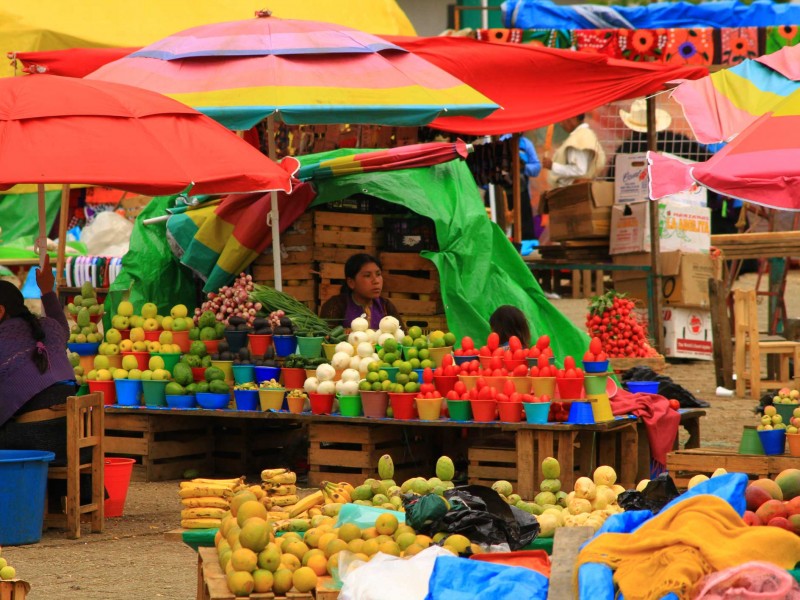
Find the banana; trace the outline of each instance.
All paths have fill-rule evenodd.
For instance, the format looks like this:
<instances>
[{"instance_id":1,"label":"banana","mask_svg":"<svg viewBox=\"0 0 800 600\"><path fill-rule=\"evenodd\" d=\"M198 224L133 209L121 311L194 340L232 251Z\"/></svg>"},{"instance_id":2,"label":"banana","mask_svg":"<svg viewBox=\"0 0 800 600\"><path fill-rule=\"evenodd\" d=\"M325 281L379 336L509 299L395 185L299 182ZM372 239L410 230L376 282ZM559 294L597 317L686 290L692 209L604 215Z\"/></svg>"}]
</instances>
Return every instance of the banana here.
<instances>
[{"instance_id":1,"label":"banana","mask_svg":"<svg viewBox=\"0 0 800 600\"><path fill-rule=\"evenodd\" d=\"M204 518L221 519L228 511L227 509L203 507L198 507L194 508L189 508L181 510L181 519L193 519Z\"/></svg>"},{"instance_id":2,"label":"banana","mask_svg":"<svg viewBox=\"0 0 800 600\"><path fill-rule=\"evenodd\" d=\"M183 506L191 508L200 507L228 509L229 507L229 501L224 498L211 496L213 497L197 497L185 498L181 500Z\"/></svg>"},{"instance_id":3,"label":"banana","mask_svg":"<svg viewBox=\"0 0 800 600\"><path fill-rule=\"evenodd\" d=\"M188 489L209 486L224 487L234 491L239 485L238 483L228 482L215 482L210 480L202 481L196 481L180 481L180 489Z\"/></svg>"},{"instance_id":4,"label":"banana","mask_svg":"<svg viewBox=\"0 0 800 600\"><path fill-rule=\"evenodd\" d=\"M293 518L313 507L324 503L324 496L322 491L318 490L306 496L298 501L296 500L293 507L289 510L289 517ZM273 498L273 500L281 499L287 496Z\"/></svg>"},{"instance_id":5,"label":"banana","mask_svg":"<svg viewBox=\"0 0 800 600\"><path fill-rule=\"evenodd\" d=\"M194 518L190 519L181 519L181 527L185 529L204 529L219 528L221 523L221 519L209 518Z\"/></svg>"},{"instance_id":6,"label":"banana","mask_svg":"<svg viewBox=\"0 0 800 600\"><path fill-rule=\"evenodd\" d=\"M287 484L295 484L297 479L296 473L289 471L264 480L266 486L277 486Z\"/></svg>"},{"instance_id":7,"label":"banana","mask_svg":"<svg viewBox=\"0 0 800 600\"><path fill-rule=\"evenodd\" d=\"M268 490L269 495L274 496L278 496L295 495L297 492L297 485L280 485L282 486L275 487Z\"/></svg>"},{"instance_id":8,"label":"banana","mask_svg":"<svg viewBox=\"0 0 800 600\"><path fill-rule=\"evenodd\" d=\"M287 495L285 496L275 496L271 497L272 502L274 507L287 507L298 504L298 495Z\"/></svg>"},{"instance_id":9,"label":"banana","mask_svg":"<svg viewBox=\"0 0 800 600\"><path fill-rule=\"evenodd\" d=\"M246 488L255 495L257 499L260 499L264 497L265 493L264 489L261 487L257 485L252 485Z\"/></svg>"},{"instance_id":10,"label":"banana","mask_svg":"<svg viewBox=\"0 0 800 600\"><path fill-rule=\"evenodd\" d=\"M233 492L229 487L207 484L199 487L184 487L180 489L179 494L181 498L209 497L213 496L227 498L233 496Z\"/></svg>"},{"instance_id":11,"label":"banana","mask_svg":"<svg viewBox=\"0 0 800 600\"><path fill-rule=\"evenodd\" d=\"M329 517L336 517L339 513L343 504L339 503L332 503L324 506L322 510L322 515Z\"/></svg>"},{"instance_id":12,"label":"banana","mask_svg":"<svg viewBox=\"0 0 800 600\"><path fill-rule=\"evenodd\" d=\"M273 507L273 503L271 498L270 497L265 495L264 497L263 497L259 500L264 506L268 511Z\"/></svg>"},{"instance_id":13,"label":"banana","mask_svg":"<svg viewBox=\"0 0 800 600\"><path fill-rule=\"evenodd\" d=\"M276 469L266 469L261 471L261 477L262 481L266 481L273 478L286 473L290 473L289 469L283 468L278 468Z\"/></svg>"},{"instance_id":14,"label":"banana","mask_svg":"<svg viewBox=\"0 0 800 600\"><path fill-rule=\"evenodd\" d=\"M336 485L342 488L346 491L350 497L354 491L354 488L350 483L346 482L340 482Z\"/></svg>"},{"instance_id":15,"label":"banana","mask_svg":"<svg viewBox=\"0 0 800 600\"><path fill-rule=\"evenodd\" d=\"M243 484L245 480L245 476L241 476L237 478L221 479L195 478L187 482L180 482L183 483L198 483L207 484L228 485L232 485L237 486Z\"/></svg>"},{"instance_id":16,"label":"banana","mask_svg":"<svg viewBox=\"0 0 800 600\"><path fill-rule=\"evenodd\" d=\"M337 484L334 484L330 482L324 482L326 492L334 503L346 503L351 502L351 496L347 490Z\"/></svg>"},{"instance_id":17,"label":"banana","mask_svg":"<svg viewBox=\"0 0 800 600\"><path fill-rule=\"evenodd\" d=\"M316 516L319 516L323 514L322 509L318 507L313 507L307 510L309 518Z\"/></svg>"}]
</instances>

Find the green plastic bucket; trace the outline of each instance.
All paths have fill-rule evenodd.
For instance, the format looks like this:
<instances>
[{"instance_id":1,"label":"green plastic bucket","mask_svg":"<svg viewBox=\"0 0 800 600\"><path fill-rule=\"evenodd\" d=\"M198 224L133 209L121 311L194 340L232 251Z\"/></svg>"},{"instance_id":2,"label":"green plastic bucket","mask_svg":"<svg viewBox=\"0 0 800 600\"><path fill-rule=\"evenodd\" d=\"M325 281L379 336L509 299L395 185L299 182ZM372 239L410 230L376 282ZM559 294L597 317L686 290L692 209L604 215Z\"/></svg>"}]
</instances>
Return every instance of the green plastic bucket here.
<instances>
[{"instance_id":1,"label":"green plastic bucket","mask_svg":"<svg viewBox=\"0 0 800 600\"><path fill-rule=\"evenodd\" d=\"M355 395L353 396L338 396L340 412L342 416L351 417L359 417L363 415L362 401L360 395Z\"/></svg>"},{"instance_id":2,"label":"green plastic bucket","mask_svg":"<svg viewBox=\"0 0 800 600\"><path fill-rule=\"evenodd\" d=\"M154 353L150 356L157 356L162 358L164 362L165 366L164 368L172 374L176 365L179 361L182 353Z\"/></svg>"},{"instance_id":3,"label":"green plastic bucket","mask_svg":"<svg viewBox=\"0 0 800 600\"><path fill-rule=\"evenodd\" d=\"M255 382L255 369L254 365L248 364L234 364L232 367L233 376L235 384L241 384Z\"/></svg>"},{"instance_id":4,"label":"green plastic bucket","mask_svg":"<svg viewBox=\"0 0 800 600\"><path fill-rule=\"evenodd\" d=\"M744 426L742 436L738 450L739 454L764 455L764 450L759 436L755 426Z\"/></svg>"},{"instance_id":5,"label":"green plastic bucket","mask_svg":"<svg viewBox=\"0 0 800 600\"><path fill-rule=\"evenodd\" d=\"M782 418L783 423L788 426L793 415L793 411L800 406L800 404L796 403L792 403L790 404L774 404L775 409L776 407L777 412Z\"/></svg>"},{"instance_id":6,"label":"green plastic bucket","mask_svg":"<svg viewBox=\"0 0 800 600\"><path fill-rule=\"evenodd\" d=\"M584 385L587 395L604 394L606 390L608 376L604 374L602 375L590 375L586 374L584 380Z\"/></svg>"},{"instance_id":7,"label":"green plastic bucket","mask_svg":"<svg viewBox=\"0 0 800 600\"><path fill-rule=\"evenodd\" d=\"M448 400L447 402L449 417L451 421L472 421L472 415L471 404L469 400Z\"/></svg>"},{"instance_id":8,"label":"green plastic bucket","mask_svg":"<svg viewBox=\"0 0 800 600\"><path fill-rule=\"evenodd\" d=\"M166 402L165 389L168 382L161 380L154 381L142 381L143 394L145 406L158 407L163 407L167 406Z\"/></svg>"},{"instance_id":9,"label":"green plastic bucket","mask_svg":"<svg viewBox=\"0 0 800 600\"><path fill-rule=\"evenodd\" d=\"M297 337L297 343L298 353L305 358L317 358L321 356L322 352L322 345L324 338L322 337Z\"/></svg>"}]
</instances>

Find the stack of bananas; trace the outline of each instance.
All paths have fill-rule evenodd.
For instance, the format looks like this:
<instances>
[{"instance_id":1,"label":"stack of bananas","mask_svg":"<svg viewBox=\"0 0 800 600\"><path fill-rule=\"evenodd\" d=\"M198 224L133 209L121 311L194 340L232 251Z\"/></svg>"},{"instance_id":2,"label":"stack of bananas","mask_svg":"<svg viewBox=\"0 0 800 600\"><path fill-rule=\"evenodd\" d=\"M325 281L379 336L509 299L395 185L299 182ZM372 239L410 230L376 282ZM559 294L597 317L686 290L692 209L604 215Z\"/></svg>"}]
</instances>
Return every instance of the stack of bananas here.
<instances>
[{"instance_id":1,"label":"stack of bananas","mask_svg":"<svg viewBox=\"0 0 800 600\"><path fill-rule=\"evenodd\" d=\"M285 468L278 468L276 469L266 469L261 472L262 485L265 495L261 501L269 511L283 512L288 511L288 507L295 505L298 501L297 489L296 482L297 478L295 473Z\"/></svg>"},{"instance_id":2,"label":"stack of bananas","mask_svg":"<svg viewBox=\"0 0 800 600\"><path fill-rule=\"evenodd\" d=\"M232 479L204 479L200 478L181 482L179 493L182 505L181 518L181 527L188 529L198 529L219 528L222 517L230 510L230 500L234 493L245 487L244 477Z\"/></svg>"}]
</instances>

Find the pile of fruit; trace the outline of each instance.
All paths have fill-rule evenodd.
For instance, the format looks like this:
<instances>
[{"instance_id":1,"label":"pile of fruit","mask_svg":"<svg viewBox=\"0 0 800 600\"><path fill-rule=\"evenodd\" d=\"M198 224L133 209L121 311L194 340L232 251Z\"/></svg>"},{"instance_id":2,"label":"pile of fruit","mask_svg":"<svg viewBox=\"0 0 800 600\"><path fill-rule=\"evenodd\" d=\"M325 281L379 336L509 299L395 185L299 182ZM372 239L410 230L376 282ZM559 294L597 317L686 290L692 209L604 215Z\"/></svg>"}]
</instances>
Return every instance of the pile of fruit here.
<instances>
[{"instance_id":1,"label":"pile of fruit","mask_svg":"<svg viewBox=\"0 0 800 600\"><path fill-rule=\"evenodd\" d=\"M15 568L9 565L7 561L4 557L0 556L0 580L13 580L16 576L16 572ZM0 548L0 552L3 550Z\"/></svg>"},{"instance_id":2,"label":"pile of fruit","mask_svg":"<svg viewBox=\"0 0 800 600\"><path fill-rule=\"evenodd\" d=\"M779 527L800 535L800 469L789 468L783 471L776 476L774 480L765 478L750 482L745 491L746 511L743 518L748 525L755 526L770 526Z\"/></svg>"},{"instance_id":3,"label":"pile of fruit","mask_svg":"<svg viewBox=\"0 0 800 600\"><path fill-rule=\"evenodd\" d=\"M221 519L230 511L230 501L234 493L247 488L243 477L234 479L208 479L198 478L181 482L179 492L182 507L181 516L181 527L188 529L207 529L220 527Z\"/></svg>"},{"instance_id":4,"label":"pile of fruit","mask_svg":"<svg viewBox=\"0 0 800 600\"><path fill-rule=\"evenodd\" d=\"M165 369L164 359L159 356L151 356L148 361L148 369L140 370L137 358L131 355L123 356L121 363L121 368L111 369L108 356L99 354L94 357L93 368L86 376L86 380L93 381L104 381L126 379L148 381L169 381L172 377L169 371Z\"/></svg>"},{"instance_id":5,"label":"pile of fruit","mask_svg":"<svg viewBox=\"0 0 800 600\"><path fill-rule=\"evenodd\" d=\"M788 431L787 426L783 421L782 415L777 414L777 410L774 405L769 405L764 407L764 414L760 417L760 421L756 428L759 431L765 431L783 429L787 429L787 433L797 433L797 428L795 424L790 425L795 429L792 431ZM792 417L800 417L800 409L795 409L796 414Z\"/></svg>"},{"instance_id":6,"label":"pile of fruit","mask_svg":"<svg viewBox=\"0 0 800 600\"><path fill-rule=\"evenodd\" d=\"M224 286L217 292L212 292L207 295L208 300L202 304L200 308L195 309L194 321L197 326L204 327L199 323L202 313L209 312L215 320L224 324L232 317L241 317L248 326L252 327L256 318L256 314L262 307L261 303L250 299L250 295L254 289L254 284L251 275L241 273L231 286Z\"/></svg>"},{"instance_id":7,"label":"pile of fruit","mask_svg":"<svg viewBox=\"0 0 800 600\"><path fill-rule=\"evenodd\" d=\"M204 381L195 382L192 372L188 365L184 362L180 362L175 365L173 372L174 381L167 384L165 391L165 395L193 395L199 393L216 393L221 394L230 393L230 387L225 381L225 373L219 368L212 366L207 367L203 373Z\"/></svg>"},{"instance_id":8,"label":"pile of fruit","mask_svg":"<svg viewBox=\"0 0 800 600\"><path fill-rule=\"evenodd\" d=\"M261 502L269 510L275 507L283 508L288 507L292 507L298 503L298 499L295 473L285 468L271 469L262 471L262 487L264 491L264 496L260 498Z\"/></svg>"},{"instance_id":9,"label":"pile of fruit","mask_svg":"<svg viewBox=\"0 0 800 600\"><path fill-rule=\"evenodd\" d=\"M648 341L645 328L639 320L635 308L634 302L623 295L611 290L603 295L592 298L586 320L587 330L591 337L600 339L600 352L595 352L597 346L589 350L595 355L604 353L610 358L636 357L641 358L658 356L658 354Z\"/></svg>"},{"instance_id":10,"label":"pile of fruit","mask_svg":"<svg viewBox=\"0 0 800 600\"><path fill-rule=\"evenodd\" d=\"M193 341L205 341L220 340L224 337L225 323L216 319L216 315L211 311L205 311L198 316L194 320L195 325L189 329L189 339Z\"/></svg>"},{"instance_id":11,"label":"pile of fruit","mask_svg":"<svg viewBox=\"0 0 800 600\"><path fill-rule=\"evenodd\" d=\"M81 324L81 320L80 315L85 315L85 320L87 323L90 317L101 317L104 313L104 309L102 304L98 303L95 289L89 281L82 283L80 295L76 295L71 302L67 304L67 310L69 314L73 316L81 327L86 326Z\"/></svg>"}]
</instances>

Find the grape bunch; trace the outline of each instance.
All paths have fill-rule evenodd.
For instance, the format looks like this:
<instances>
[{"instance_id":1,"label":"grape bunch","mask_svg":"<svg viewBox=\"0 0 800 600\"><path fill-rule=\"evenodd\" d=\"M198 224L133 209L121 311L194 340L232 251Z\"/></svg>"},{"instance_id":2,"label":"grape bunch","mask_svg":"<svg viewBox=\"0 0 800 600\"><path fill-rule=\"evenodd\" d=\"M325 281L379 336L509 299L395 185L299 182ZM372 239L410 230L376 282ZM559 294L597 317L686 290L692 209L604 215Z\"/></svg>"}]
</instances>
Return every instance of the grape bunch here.
<instances>
[{"instance_id":1,"label":"grape bunch","mask_svg":"<svg viewBox=\"0 0 800 600\"><path fill-rule=\"evenodd\" d=\"M230 317L236 316L245 319L248 326L252 326L258 312L261 308L261 303L250 301L250 294L255 287L251 275L241 273L231 285L220 288L218 292L212 292L207 295L208 300L199 308L195 309L194 316L195 325L197 325L199 317L205 311L215 312L217 320L227 324Z\"/></svg>"}]
</instances>

